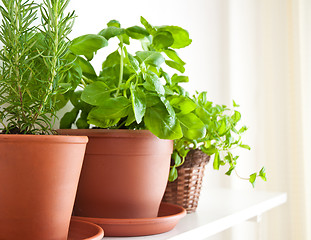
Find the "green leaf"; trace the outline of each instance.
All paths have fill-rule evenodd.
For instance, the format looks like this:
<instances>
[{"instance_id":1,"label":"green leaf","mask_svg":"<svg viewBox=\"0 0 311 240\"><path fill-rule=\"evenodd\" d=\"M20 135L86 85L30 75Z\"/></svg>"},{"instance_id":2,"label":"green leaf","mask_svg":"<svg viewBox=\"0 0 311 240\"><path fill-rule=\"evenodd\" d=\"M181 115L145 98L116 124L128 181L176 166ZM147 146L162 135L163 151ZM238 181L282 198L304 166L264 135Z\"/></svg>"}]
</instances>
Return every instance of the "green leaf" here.
<instances>
[{"instance_id":1,"label":"green leaf","mask_svg":"<svg viewBox=\"0 0 311 240\"><path fill-rule=\"evenodd\" d=\"M102 120L109 119L113 120L114 119L119 119L127 116L128 110L128 109L131 105L131 102L126 98L122 96L115 98L109 98L101 102L101 105L92 109L89 114L89 118L96 119L100 121Z\"/></svg>"},{"instance_id":2,"label":"green leaf","mask_svg":"<svg viewBox=\"0 0 311 240\"><path fill-rule=\"evenodd\" d=\"M121 26L119 21L115 20L110 20L107 24L108 27L115 27L120 28Z\"/></svg>"},{"instance_id":3,"label":"green leaf","mask_svg":"<svg viewBox=\"0 0 311 240\"><path fill-rule=\"evenodd\" d=\"M183 61L181 59L178 55L177 52L172 49L168 49L164 50L164 53L172 60L182 65L183 65L187 64Z\"/></svg>"},{"instance_id":4,"label":"green leaf","mask_svg":"<svg viewBox=\"0 0 311 240\"><path fill-rule=\"evenodd\" d=\"M219 170L220 162L220 158L218 150L215 154L214 158L213 167L215 170Z\"/></svg>"},{"instance_id":5,"label":"green leaf","mask_svg":"<svg viewBox=\"0 0 311 240\"><path fill-rule=\"evenodd\" d=\"M171 182L175 181L176 180L178 176L178 172L176 168L176 166L172 166L169 173L169 179L167 179Z\"/></svg>"},{"instance_id":6,"label":"green leaf","mask_svg":"<svg viewBox=\"0 0 311 240\"><path fill-rule=\"evenodd\" d=\"M120 54L117 49L116 51L115 51L108 55L102 65L102 69L109 67L113 67L120 64Z\"/></svg>"},{"instance_id":7,"label":"green leaf","mask_svg":"<svg viewBox=\"0 0 311 240\"><path fill-rule=\"evenodd\" d=\"M138 74L139 74L141 70L140 69L138 60L134 58L131 54L128 53L127 55L130 63L134 71Z\"/></svg>"},{"instance_id":8,"label":"green leaf","mask_svg":"<svg viewBox=\"0 0 311 240\"><path fill-rule=\"evenodd\" d=\"M140 16L140 21L144 26L148 32L152 35L156 33L156 29L150 24L148 22L145 18L141 17Z\"/></svg>"},{"instance_id":9,"label":"green leaf","mask_svg":"<svg viewBox=\"0 0 311 240\"><path fill-rule=\"evenodd\" d=\"M260 170L259 175L264 181L267 181L266 176L265 168L264 167Z\"/></svg>"},{"instance_id":10,"label":"green leaf","mask_svg":"<svg viewBox=\"0 0 311 240\"><path fill-rule=\"evenodd\" d=\"M237 132L240 134L244 132L248 129L246 126L245 126L241 127L241 129Z\"/></svg>"},{"instance_id":11,"label":"green leaf","mask_svg":"<svg viewBox=\"0 0 311 240\"><path fill-rule=\"evenodd\" d=\"M240 112L236 111L234 111L234 113L231 117L231 118L234 122L235 124L241 119L241 115Z\"/></svg>"},{"instance_id":12,"label":"green leaf","mask_svg":"<svg viewBox=\"0 0 311 240\"><path fill-rule=\"evenodd\" d=\"M135 39L142 39L149 35L149 32L145 29L141 27L137 26L132 26L134 27L130 27L125 30L126 34L132 38Z\"/></svg>"},{"instance_id":13,"label":"green leaf","mask_svg":"<svg viewBox=\"0 0 311 240\"><path fill-rule=\"evenodd\" d=\"M93 113L90 112L88 116L88 123L93 125L97 127L103 128L107 128L115 126L120 120L120 118L113 119L99 118L95 114L93 117Z\"/></svg>"},{"instance_id":14,"label":"green leaf","mask_svg":"<svg viewBox=\"0 0 311 240\"><path fill-rule=\"evenodd\" d=\"M88 35L83 35L72 40L71 44L69 48L74 54L79 55L84 55L89 61L92 60L94 52L108 45L108 41L103 37L99 35L93 34L86 34Z\"/></svg>"},{"instance_id":15,"label":"green leaf","mask_svg":"<svg viewBox=\"0 0 311 240\"><path fill-rule=\"evenodd\" d=\"M189 77L187 76L180 76L176 74L174 74L171 79L172 80L172 84L176 84L184 82L189 82Z\"/></svg>"},{"instance_id":16,"label":"green leaf","mask_svg":"<svg viewBox=\"0 0 311 240\"><path fill-rule=\"evenodd\" d=\"M107 86L107 85L102 82L98 81L96 82L89 84L91 85L86 86L83 92L82 91L81 99L85 102L92 105L96 106L100 106L103 105L110 96L110 90Z\"/></svg>"},{"instance_id":17,"label":"green leaf","mask_svg":"<svg viewBox=\"0 0 311 240\"><path fill-rule=\"evenodd\" d=\"M158 93L159 95L163 95L165 92L165 90L160 80L157 75L153 72L149 70L144 74L144 78L146 82L143 84L144 88L150 91L154 91Z\"/></svg>"},{"instance_id":18,"label":"green leaf","mask_svg":"<svg viewBox=\"0 0 311 240\"><path fill-rule=\"evenodd\" d=\"M192 113L189 113L184 115L182 114L178 114L177 117L180 123L183 133L184 137L185 137L191 140L196 140L205 137L206 133L206 129L204 124L196 115Z\"/></svg>"},{"instance_id":19,"label":"green leaf","mask_svg":"<svg viewBox=\"0 0 311 240\"><path fill-rule=\"evenodd\" d=\"M175 150L172 155L172 159L173 159L175 164L173 165L178 166L182 163L182 162L181 158L177 152Z\"/></svg>"},{"instance_id":20,"label":"green leaf","mask_svg":"<svg viewBox=\"0 0 311 240\"><path fill-rule=\"evenodd\" d=\"M129 109L127 118L125 124L125 126L129 126L130 125L136 121L135 115L133 111L133 109Z\"/></svg>"},{"instance_id":21,"label":"green leaf","mask_svg":"<svg viewBox=\"0 0 311 240\"><path fill-rule=\"evenodd\" d=\"M80 65L76 62L73 62L71 65L70 69L66 72L67 77L66 75L65 82L66 80L69 84L70 83L68 90L70 89L75 90L80 83L82 78L82 69ZM64 83L59 83L59 85L62 84Z\"/></svg>"},{"instance_id":22,"label":"green leaf","mask_svg":"<svg viewBox=\"0 0 311 240\"><path fill-rule=\"evenodd\" d=\"M225 173L226 175L230 176L232 172L235 168L234 166L231 166L229 170Z\"/></svg>"},{"instance_id":23,"label":"green leaf","mask_svg":"<svg viewBox=\"0 0 311 240\"><path fill-rule=\"evenodd\" d=\"M195 102L188 97L184 96L176 95L173 96L168 98L170 102L170 103L174 108L179 110L181 114L187 114L195 110L197 106Z\"/></svg>"},{"instance_id":24,"label":"green leaf","mask_svg":"<svg viewBox=\"0 0 311 240\"><path fill-rule=\"evenodd\" d=\"M76 62L77 60L77 62L81 68L82 70L83 75L91 79L95 80L97 77L97 75L93 67L90 63L90 62L79 56L78 55Z\"/></svg>"},{"instance_id":25,"label":"green leaf","mask_svg":"<svg viewBox=\"0 0 311 240\"><path fill-rule=\"evenodd\" d=\"M189 34L187 31L180 27L176 26L163 26L158 28L158 32L166 31L171 33L174 39L174 44L170 47L173 48L178 49L183 48L191 44L192 40L189 38Z\"/></svg>"},{"instance_id":26,"label":"green leaf","mask_svg":"<svg viewBox=\"0 0 311 240\"><path fill-rule=\"evenodd\" d=\"M165 60L161 53L156 52L152 51L139 51L135 53L141 61L146 64L149 65L157 67L161 67L160 66Z\"/></svg>"},{"instance_id":27,"label":"green leaf","mask_svg":"<svg viewBox=\"0 0 311 240\"><path fill-rule=\"evenodd\" d=\"M60 123L60 129L71 129L72 125L75 121L78 115L79 111L79 109L75 108L74 108L69 112L65 113L63 117L61 118Z\"/></svg>"},{"instance_id":28,"label":"green leaf","mask_svg":"<svg viewBox=\"0 0 311 240\"><path fill-rule=\"evenodd\" d=\"M182 73L183 73L185 72L185 68L183 67L184 66L174 61L168 60L165 61L165 62L168 66L177 70Z\"/></svg>"},{"instance_id":29,"label":"green leaf","mask_svg":"<svg viewBox=\"0 0 311 240\"><path fill-rule=\"evenodd\" d=\"M132 103L133 111L135 116L136 122L139 124L141 122L146 110L146 97L143 91L138 88L135 88L133 84L132 83L130 87Z\"/></svg>"},{"instance_id":30,"label":"green leaf","mask_svg":"<svg viewBox=\"0 0 311 240\"><path fill-rule=\"evenodd\" d=\"M147 92L146 95L146 102L147 108L150 107L151 107L159 103L161 103L161 100L158 95L159 94Z\"/></svg>"},{"instance_id":31,"label":"green leaf","mask_svg":"<svg viewBox=\"0 0 311 240\"><path fill-rule=\"evenodd\" d=\"M163 32L158 32L153 36L152 45L155 49L159 50L168 48L169 47L174 43L174 39L171 33L166 31L161 31Z\"/></svg>"},{"instance_id":32,"label":"green leaf","mask_svg":"<svg viewBox=\"0 0 311 240\"><path fill-rule=\"evenodd\" d=\"M221 136L222 136L227 133L230 127L230 123L229 123L227 118L225 118L220 121L220 125L218 129L217 130L217 131L220 137Z\"/></svg>"},{"instance_id":33,"label":"green leaf","mask_svg":"<svg viewBox=\"0 0 311 240\"><path fill-rule=\"evenodd\" d=\"M255 182L257 177L257 173L254 173L250 175L249 182L253 185L251 186L255 187Z\"/></svg>"},{"instance_id":34,"label":"green leaf","mask_svg":"<svg viewBox=\"0 0 311 240\"><path fill-rule=\"evenodd\" d=\"M105 39L109 40L109 39L114 37L117 36L121 35L125 33L125 30L121 28L113 26L111 26L109 27L104 29L99 32L98 35L103 36Z\"/></svg>"},{"instance_id":35,"label":"green leaf","mask_svg":"<svg viewBox=\"0 0 311 240\"><path fill-rule=\"evenodd\" d=\"M89 129L89 125L86 119L84 119L80 117L76 122L76 125L78 129Z\"/></svg>"},{"instance_id":36,"label":"green leaf","mask_svg":"<svg viewBox=\"0 0 311 240\"><path fill-rule=\"evenodd\" d=\"M251 149L249 145L242 144L238 145L242 148L244 148L248 150L252 150Z\"/></svg>"},{"instance_id":37,"label":"green leaf","mask_svg":"<svg viewBox=\"0 0 311 240\"><path fill-rule=\"evenodd\" d=\"M159 103L146 109L146 111L144 121L146 126L151 132L157 136L162 139L170 139L172 140L177 139L182 137L182 131L179 123L176 119L171 117L166 108L162 102Z\"/></svg>"},{"instance_id":38,"label":"green leaf","mask_svg":"<svg viewBox=\"0 0 311 240\"><path fill-rule=\"evenodd\" d=\"M161 69L160 70L161 76L163 76L167 84L170 85L172 84L171 78L170 78L169 74L168 74Z\"/></svg>"},{"instance_id":39,"label":"green leaf","mask_svg":"<svg viewBox=\"0 0 311 240\"><path fill-rule=\"evenodd\" d=\"M233 107L240 107L240 105L236 104L236 103L233 99Z\"/></svg>"}]
</instances>

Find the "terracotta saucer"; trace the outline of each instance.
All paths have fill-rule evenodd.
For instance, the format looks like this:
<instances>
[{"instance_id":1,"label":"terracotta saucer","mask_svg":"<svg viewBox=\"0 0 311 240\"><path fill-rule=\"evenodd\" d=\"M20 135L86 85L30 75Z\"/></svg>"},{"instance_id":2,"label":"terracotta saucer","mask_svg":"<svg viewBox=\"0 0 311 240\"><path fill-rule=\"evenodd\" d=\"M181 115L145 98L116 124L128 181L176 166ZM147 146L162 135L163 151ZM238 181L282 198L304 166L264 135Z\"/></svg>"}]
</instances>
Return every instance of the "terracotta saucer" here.
<instances>
[{"instance_id":1,"label":"terracotta saucer","mask_svg":"<svg viewBox=\"0 0 311 240\"><path fill-rule=\"evenodd\" d=\"M75 216L71 217L74 219L92 222L98 225L103 228L105 232L105 236L140 236L157 234L166 232L172 230L176 225L180 219L186 215L186 210L180 206L168 203L161 203L158 215L158 217L154 218L147 218L125 219L101 218L95 218Z\"/></svg>"},{"instance_id":2,"label":"terracotta saucer","mask_svg":"<svg viewBox=\"0 0 311 240\"><path fill-rule=\"evenodd\" d=\"M68 236L68 240L100 240L104 237L104 232L102 228L95 224L90 222L83 221L76 219L71 219Z\"/></svg>"}]
</instances>

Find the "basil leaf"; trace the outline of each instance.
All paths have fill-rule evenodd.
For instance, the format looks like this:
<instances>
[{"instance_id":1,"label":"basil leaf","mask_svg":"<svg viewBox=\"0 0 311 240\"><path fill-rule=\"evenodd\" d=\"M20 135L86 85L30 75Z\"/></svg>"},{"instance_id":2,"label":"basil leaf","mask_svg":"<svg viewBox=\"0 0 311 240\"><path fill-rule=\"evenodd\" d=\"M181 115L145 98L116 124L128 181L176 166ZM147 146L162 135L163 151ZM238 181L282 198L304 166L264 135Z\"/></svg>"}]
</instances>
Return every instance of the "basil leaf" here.
<instances>
[{"instance_id":1,"label":"basil leaf","mask_svg":"<svg viewBox=\"0 0 311 240\"><path fill-rule=\"evenodd\" d=\"M161 53L156 52L152 51L137 51L136 54L140 60L144 63L152 66L159 67L165 60Z\"/></svg>"},{"instance_id":2,"label":"basil leaf","mask_svg":"<svg viewBox=\"0 0 311 240\"><path fill-rule=\"evenodd\" d=\"M76 61L77 61L80 66L82 70L83 75L84 75L89 78L95 80L97 77L97 75L93 67L90 63L90 62L79 56L78 56Z\"/></svg>"},{"instance_id":3,"label":"basil leaf","mask_svg":"<svg viewBox=\"0 0 311 240\"><path fill-rule=\"evenodd\" d=\"M98 35L103 36L105 39L109 40L109 39L114 37L117 36L121 35L125 33L125 30L121 28L113 26L111 26L109 27L104 29L99 32Z\"/></svg>"},{"instance_id":4,"label":"basil leaf","mask_svg":"<svg viewBox=\"0 0 311 240\"><path fill-rule=\"evenodd\" d=\"M86 86L83 92L82 91L81 99L85 102L92 105L96 106L100 106L104 104L107 99L109 99L110 95L110 90L105 83L98 81L96 82L89 84L91 85Z\"/></svg>"},{"instance_id":5,"label":"basil leaf","mask_svg":"<svg viewBox=\"0 0 311 240\"><path fill-rule=\"evenodd\" d=\"M176 74L174 74L171 79L172 80L172 84L177 84L183 82L189 82L189 78L186 76L180 76Z\"/></svg>"},{"instance_id":6,"label":"basil leaf","mask_svg":"<svg viewBox=\"0 0 311 240\"><path fill-rule=\"evenodd\" d=\"M144 26L148 32L152 35L155 33L156 33L156 29L150 24L148 22L145 18L141 17L140 16L140 21Z\"/></svg>"},{"instance_id":7,"label":"basil leaf","mask_svg":"<svg viewBox=\"0 0 311 240\"><path fill-rule=\"evenodd\" d=\"M137 26L132 26L134 27L130 27L125 30L126 34L132 38L135 39L142 39L147 36L149 35L148 31L145 29L141 27Z\"/></svg>"},{"instance_id":8,"label":"basil leaf","mask_svg":"<svg viewBox=\"0 0 311 240\"><path fill-rule=\"evenodd\" d=\"M183 132L184 137L185 137L191 140L201 139L201 138L205 137L206 133L206 129L204 124L196 115L192 113L189 113L184 115L182 114L178 114L177 117L180 122L181 127Z\"/></svg>"},{"instance_id":9,"label":"basil leaf","mask_svg":"<svg viewBox=\"0 0 311 240\"><path fill-rule=\"evenodd\" d=\"M170 140L181 138L182 136L182 131L179 122L175 119L177 118L172 118L168 113L166 108L163 104L162 102L146 109L144 120L146 127L154 134L160 138L165 139L172 139Z\"/></svg>"},{"instance_id":10,"label":"basil leaf","mask_svg":"<svg viewBox=\"0 0 311 240\"><path fill-rule=\"evenodd\" d=\"M174 61L168 60L165 61L165 62L168 66L177 70L182 73L183 73L185 72L185 68L183 67L184 66Z\"/></svg>"},{"instance_id":11,"label":"basil leaf","mask_svg":"<svg viewBox=\"0 0 311 240\"><path fill-rule=\"evenodd\" d=\"M115 98L109 98L101 102L101 105L92 109L89 114L89 117L100 120L103 119L119 119L123 117L127 116L128 110L128 109L131 105L131 102L126 98L122 96Z\"/></svg>"},{"instance_id":12,"label":"basil leaf","mask_svg":"<svg viewBox=\"0 0 311 240\"><path fill-rule=\"evenodd\" d=\"M71 129L72 124L74 123L78 115L79 111L79 109L75 108L74 108L69 112L65 113L63 117L61 118L60 123L60 129Z\"/></svg>"},{"instance_id":13,"label":"basil leaf","mask_svg":"<svg viewBox=\"0 0 311 240\"><path fill-rule=\"evenodd\" d=\"M110 20L107 24L108 27L115 27L120 28L121 26L120 22L116 20Z\"/></svg>"},{"instance_id":14,"label":"basil leaf","mask_svg":"<svg viewBox=\"0 0 311 240\"><path fill-rule=\"evenodd\" d=\"M108 45L108 41L103 37L99 35L93 34L86 34L88 35L83 35L72 40L71 44L69 48L74 54L79 55L84 55L89 61L92 60L94 52Z\"/></svg>"},{"instance_id":15,"label":"basil leaf","mask_svg":"<svg viewBox=\"0 0 311 240\"><path fill-rule=\"evenodd\" d=\"M171 33L166 31L161 31L163 32L157 32L153 37L152 44L155 49L159 50L164 49L169 47L174 43L174 39Z\"/></svg>"},{"instance_id":16,"label":"basil leaf","mask_svg":"<svg viewBox=\"0 0 311 240\"><path fill-rule=\"evenodd\" d=\"M197 108L197 106L195 102L188 97L182 96L173 96L169 98L170 103L174 108L179 110L181 114L186 114L191 112Z\"/></svg>"},{"instance_id":17,"label":"basil leaf","mask_svg":"<svg viewBox=\"0 0 311 240\"><path fill-rule=\"evenodd\" d=\"M113 67L120 64L120 54L117 49L116 51L115 51L108 55L105 61L104 61L102 65L102 69L109 67Z\"/></svg>"},{"instance_id":18,"label":"basil leaf","mask_svg":"<svg viewBox=\"0 0 311 240\"><path fill-rule=\"evenodd\" d=\"M177 52L172 49L167 49L163 51L170 59L182 65L183 65L187 64L183 61L181 59L178 55Z\"/></svg>"},{"instance_id":19,"label":"basil leaf","mask_svg":"<svg viewBox=\"0 0 311 240\"><path fill-rule=\"evenodd\" d=\"M158 30L159 32L166 31L171 33L174 39L174 42L172 46L171 44L171 48L173 48L178 49L183 48L191 44L192 40L189 37L189 33L184 29L180 27L176 26L162 26L158 28Z\"/></svg>"},{"instance_id":20,"label":"basil leaf","mask_svg":"<svg viewBox=\"0 0 311 240\"><path fill-rule=\"evenodd\" d=\"M144 74L144 78L146 82L143 84L144 88L150 91L154 91L158 93L159 95L163 95L165 92L165 90L160 80L157 75L153 72L149 70Z\"/></svg>"},{"instance_id":21,"label":"basil leaf","mask_svg":"<svg viewBox=\"0 0 311 240\"><path fill-rule=\"evenodd\" d=\"M131 84L130 89L131 93L131 97L133 110L135 116L136 122L139 124L141 122L146 110L146 97L143 91L138 88L135 88L133 84Z\"/></svg>"}]
</instances>

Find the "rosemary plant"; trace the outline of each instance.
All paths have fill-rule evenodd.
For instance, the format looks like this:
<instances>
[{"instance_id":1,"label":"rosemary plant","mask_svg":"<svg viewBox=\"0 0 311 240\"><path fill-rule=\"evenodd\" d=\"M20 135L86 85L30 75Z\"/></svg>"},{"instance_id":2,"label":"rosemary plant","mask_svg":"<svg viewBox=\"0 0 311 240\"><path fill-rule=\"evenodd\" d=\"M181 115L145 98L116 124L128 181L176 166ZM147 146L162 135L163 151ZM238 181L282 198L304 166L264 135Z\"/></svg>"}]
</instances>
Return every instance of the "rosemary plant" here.
<instances>
[{"instance_id":1,"label":"rosemary plant","mask_svg":"<svg viewBox=\"0 0 311 240\"><path fill-rule=\"evenodd\" d=\"M3 46L0 52L0 59L2 62L0 80L0 107L1 105L0 117L1 129L3 133L33 134L46 134L51 133L53 122L55 118L57 98L58 94L68 90L68 85L64 91L64 75L70 66L70 62L65 59L67 54L68 44L67 36L71 32L74 18L74 11L65 15L65 10L70 0L44 0L41 5L29 0L2 0L2 5L0 9L3 18L0 30L0 40ZM37 19L41 16L41 23Z\"/></svg>"}]
</instances>

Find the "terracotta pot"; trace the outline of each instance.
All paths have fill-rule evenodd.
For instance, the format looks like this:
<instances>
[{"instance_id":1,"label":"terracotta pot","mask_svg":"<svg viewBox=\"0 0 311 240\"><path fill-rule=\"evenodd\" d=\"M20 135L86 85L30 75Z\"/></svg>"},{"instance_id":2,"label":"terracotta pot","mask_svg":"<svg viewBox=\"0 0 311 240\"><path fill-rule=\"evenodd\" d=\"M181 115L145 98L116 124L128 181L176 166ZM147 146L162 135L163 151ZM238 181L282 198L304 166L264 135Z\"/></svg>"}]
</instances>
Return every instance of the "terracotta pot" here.
<instances>
[{"instance_id":1,"label":"terracotta pot","mask_svg":"<svg viewBox=\"0 0 311 240\"><path fill-rule=\"evenodd\" d=\"M81 135L85 135L89 137L89 141L87 148L80 179L74 210L74 214L78 216L91 217L116 218L141 218L156 217L167 182L170 165L170 158L173 147L173 141L160 139L147 130L116 130L94 129L79 129L77 130L59 130L60 134Z\"/></svg>"},{"instance_id":2,"label":"terracotta pot","mask_svg":"<svg viewBox=\"0 0 311 240\"><path fill-rule=\"evenodd\" d=\"M84 154L87 141L87 137L75 136L17 135L4 135L0 134L0 172L0 239L11 240L15 239L28 240L40 239L49 240L67 240L68 230L80 173Z\"/></svg>"}]
</instances>

